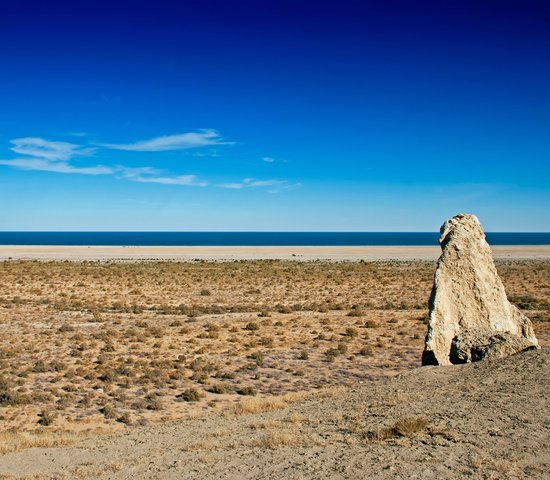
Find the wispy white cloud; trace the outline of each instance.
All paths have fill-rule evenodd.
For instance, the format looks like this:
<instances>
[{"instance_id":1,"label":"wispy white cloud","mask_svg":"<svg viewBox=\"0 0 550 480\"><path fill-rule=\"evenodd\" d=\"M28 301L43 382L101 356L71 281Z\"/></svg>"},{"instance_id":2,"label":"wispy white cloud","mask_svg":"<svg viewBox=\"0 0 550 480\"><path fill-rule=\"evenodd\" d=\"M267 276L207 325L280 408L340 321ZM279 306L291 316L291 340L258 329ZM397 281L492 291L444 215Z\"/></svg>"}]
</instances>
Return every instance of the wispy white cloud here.
<instances>
[{"instance_id":1,"label":"wispy white cloud","mask_svg":"<svg viewBox=\"0 0 550 480\"><path fill-rule=\"evenodd\" d=\"M195 175L181 175L177 176L169 176L159 177L153 176L149 177L143 176L138 176L129 178L129 180L142 183L156 183L170 185L176 185L191 186L204 187L208 185L208 183L204 181L199 181Z\"/></svg>"},{"instance_id":2,"label":"wispy white cloud","mask_svg":"<svg viewBox=\"0 0 550 480\"><path fill-rule=\"evenodd\" d=\"M256 180L252 178L248 178L243 180L244 185L247 187L266 187L281 186L289 183L285 180Z\"/></svg>"},{"instance_id":3,"label":"wispy white cloud","mask_svg":"<svg viewBox=\"0 0 550 480\"><path fill-rule=\"evenodd\" d=\"M70 174L103 175L113 174L116 171L111 167L99 165L90 167L78 167L64 161L53 161L43 158L14 158L16 159L0 160L0 165L5 165L24 170L46 171L51 172Z\"/></svg>"},{"instance_id":4,"label":"wispy white cloud","mask_svg":"<svg viewBox=\"0 0 550 480\"><path fill-rule=\"evenodd\" d=\"M0 164L23 170L32 170L53 172L67 174L100 175L110 175L116 178L139 183L153 183L171 185L205 187L210 184L193 174L178 175L169 175L165 171L152 167L129 167L122 165L107 166L103 165L80 166L74 157L93 156L100 145L92 147L60 141L51 141L38 137L24 137L11 140L11 150L21 156L10 159L0 159ZM224 141L215 130L202 130L200 131L160 137L131 144L117 144L101 145L112 149L134 151L167 151L233 143ZM287 180L246 178L237 182L216 185L221 188L232 189L259 188L265 189L270 193L277 193L283 190L301 187L300 183L291 183ZM275 159L268 157L263 157L264 162L273 163ZM205 155L213 156L217 153L204 152Z\"/></svg>"},{"instance_id":5,"label":"wispy white cloud","mask_svg":"<svg viewBox=\"0 0 550 480\"><path fill-rule=\"evenodd\" d=\"M14 145L11 150L24 156L12 159L1 159L0 164L23 170L44 171L67 174L102 175L111 175L134 182L145 183L155 183L171 185L196 186L206 186L207 182L201 181L194 175L180 175L168 176L161 170L151 167L143 167L133 168L120 165L112 166L95 165L91 166L83 166L75 165L72 161L75 156L92 155L96 149L70 143L49 141L38 137L26 137L12 140L10 143Z\"/></svg>"},{"instance_id":6,"label":"wispy white cloud","mask_svg":"<svg viewBox=\"0 0 550 480\"><path fill-rule=\"evenodd\" d=\"M130 179L136 177L152 175L157 175L161 173L161 170L157 169L153 167L128 167L120 165L116 167L118 172L123 178Z\"/></svg>"},{"instance_id":7,"label":"wispy white cloud","mask_svg":"<svg viewBox=\"0 0 550 480\"><path fill-rule=\"evenodd\" d=\"M50 141L37 137L25 137L11 140L10 142L13 146L9 150L24 156L11 159L0 160L0 165L4 165L23 170L32 170L45 171L69 174L104 175L113 173L114 171L111 167L100 165L85 167L78 166L70 163L71 159L76 156L89 156L93 154L95 149L66 142Z\"/></svg>"},{"instance_id":8,"label":"wispy white cloud","mask_svg":"<svg viewBox=\"0 0 550 480\"><path fill-rule=\"evenodd\" d=\"M212 129L207 129L194 132L190 132L158 137L151 139L128 144L102 144L101 146L117 150L133 151L154 152L179 150L196 148L217 145L224 145L233 144L234 142L224 141L217 131Z\"/></svg>"},{"instance_id":9,"label":"wispy white cloud","mask_svg":"<svg viewBox=\"0 0 550 480\"><path fill-rule=\"evenodd\" d=\"M244 178L241 182L235 183L227 183L218 185L219 187L229 189L258 188L270 188L269 193L277 193L282 190L301 187L303 185L300 183L291 183L286 180L278 180L274 179L264 180L259 180L252 178Z\"/></svg>"},{"instance_id":10,"label":"wispy white cloud","mask_svg":"<svg viewBox=\"0 0 550 480\"><path fill-rule=\"evenodd\" d=\"M170 185L197 186L202 187L208 186L207 182L199 180L196 175L182 175L170 176L162 175L162 171L149 167L131 168L119 166L118 171L119 176L131 181L141 183L156 183Z\"/></svg>"},{"instance_id":11,"label":"wispy white cloud","mask_svg":"<svg viewBox=\"0 0 550 480\"><path fill-rule=\"evenodd\" d=\"M221 157L221 155L216 152L196 152L191 155L194 157L209 157L214 158Z\"/></svg>"},{"instance_id":12,"label":"wispy white cloud","mask_svg":"<svg viewBox=\"0 0 550 480\"><path fill-rule=\"evenodd\" d=\"M11 140L10 143L14 145L10 149L14 152L19 154L37 158L42 158L51 161L63 161L68 160L75 156L88 156L94 154L95 148L86 147L66 142L54 141L50 141L37 137L25 137Z\"/></svg>"}]
</instances>

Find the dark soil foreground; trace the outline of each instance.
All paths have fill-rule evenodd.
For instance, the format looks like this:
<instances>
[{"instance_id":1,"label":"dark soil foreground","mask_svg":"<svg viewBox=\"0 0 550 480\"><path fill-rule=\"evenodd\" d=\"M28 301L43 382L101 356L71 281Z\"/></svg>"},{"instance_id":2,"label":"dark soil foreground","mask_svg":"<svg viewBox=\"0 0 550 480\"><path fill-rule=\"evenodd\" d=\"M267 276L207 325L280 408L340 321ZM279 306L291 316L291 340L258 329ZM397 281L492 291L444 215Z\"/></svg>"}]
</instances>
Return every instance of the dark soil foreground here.
<instances>
[{"instance_id":1,"label":"dark soil foreground","mask_svg":"<svg viewBox=\"0 0 550 480\"><path fill-rule=\"evenodd\" d=\"M407 372L395 378L324 393L270 412L213 414L204 418L133 429L128 432L88 439L69 447L53 448L35 448L0 456L0 473L6 477L56 478L171 479L191 478L206 479L259 479L352 478L463 479L550 478L550 417L549 413L550 381L550 348L520 354L503 360L448 367L424 367Z\"/></svg>"}]
</instances>

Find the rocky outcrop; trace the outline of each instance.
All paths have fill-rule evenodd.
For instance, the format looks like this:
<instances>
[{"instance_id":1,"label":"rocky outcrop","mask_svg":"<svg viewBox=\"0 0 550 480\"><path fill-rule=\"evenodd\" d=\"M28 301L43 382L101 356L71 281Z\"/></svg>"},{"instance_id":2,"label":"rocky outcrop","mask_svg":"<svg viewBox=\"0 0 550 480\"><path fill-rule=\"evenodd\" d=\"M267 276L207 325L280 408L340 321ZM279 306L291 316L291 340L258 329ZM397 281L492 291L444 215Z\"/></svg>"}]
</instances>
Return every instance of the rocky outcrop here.
<instances>
[{"instance_id":1,"label":"rocky outcrop","mask_svg":"<svg viewBox=\"0 0 550 480\"><path fill-rule=\"evenodd\" d=\"M537 348L538 344L530 320L509 302L493 261L492 254L479 220L473 215L460 214L446 221L441 228L440 243L442 250L436 269L430 303L428 330L422 360L422 365L446 365L507 356L529 348Z\"/></svg>"},{"instance_id":2,"label":"rocky outcrop","mask_svg":"<svg viewBox=\"0 0 550 480\"><path fill-rule=\"evenodd\" d=\"M538 348L531 340L506 332L490 333L490 334L479 332L466 332L453 337L449 358L451 363L455 364L468 363L490 358L500 358L512 355L521 351Z\"/></svg>"}]
</instances>

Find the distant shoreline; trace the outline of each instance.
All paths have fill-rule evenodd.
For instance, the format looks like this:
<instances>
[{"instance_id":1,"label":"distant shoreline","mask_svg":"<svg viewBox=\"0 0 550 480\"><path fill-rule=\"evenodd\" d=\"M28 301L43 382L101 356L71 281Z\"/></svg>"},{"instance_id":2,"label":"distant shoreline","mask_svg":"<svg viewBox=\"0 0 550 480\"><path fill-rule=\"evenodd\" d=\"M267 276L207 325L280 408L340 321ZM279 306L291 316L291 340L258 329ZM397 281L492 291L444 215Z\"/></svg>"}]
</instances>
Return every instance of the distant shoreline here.
<instances>
[{"instance_id":1,"label":"distant shoreline","mask_svg":"<svg viewBox=\"0 0 550 480\"><path fill-rule=\"evenodd\" d=\"M333 261L422 260L437 260L441 251L439 246L94 246L4 245L0 245L0 260L62 260L83 261L87 260L104 261L135 261L146 260L169 261L192 261L196 259L212 261L255 260ZM492 247L494 259L550 260L550 245L498 245Z\"/></svg>"}]
</instances>

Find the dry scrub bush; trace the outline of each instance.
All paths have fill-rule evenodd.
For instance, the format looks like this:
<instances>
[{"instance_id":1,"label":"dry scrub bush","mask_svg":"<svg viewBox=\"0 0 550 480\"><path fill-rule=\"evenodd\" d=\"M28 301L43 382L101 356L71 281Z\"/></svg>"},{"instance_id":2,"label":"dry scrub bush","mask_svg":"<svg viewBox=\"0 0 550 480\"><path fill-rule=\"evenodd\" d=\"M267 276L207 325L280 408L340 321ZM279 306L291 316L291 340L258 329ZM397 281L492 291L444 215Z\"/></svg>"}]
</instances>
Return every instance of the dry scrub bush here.
<instances>
[{"instance_id":1,"label":"dry scrub bush","mask_svg":"<svg viewBox=\"0 0 550 480\"><path fill-rule=\"evenodd\" d=\"M229 392L229 390L227 386L223 384L220 383L218 384L213 385L207 390L211 393L220 394L224 394Z\"/></svg>"},{"instance_id":2,"label":"dry scrub bush","mask_svg":"<svg viewBox=\"0 0 550 480\"><path fill-rule=\"evenodd\" d=\"M307 360L309 359L309 355L307 351L306 350L302 350L299 355L298 358L300 360Z\"/></svg>"},{"instance_id":3,"label":"dry scrub bush","mask_svg":"<svg viewBox=\"0 0 550 480\"><path fill-rule=\"evenodd\" d=\"M39 417L38 423L44 426L48 426L52 424L53 423L55 419L55 415L50 412L47 410L42 410L39 414L40 419Z\"/></svg>"},{"instance_id":4,"label":"dry scrub bush","mask_svg":"<svg viewBox=\"0 0 550 480\"><path fill-rule=\"evenodd\" d=\"M200 400L203 396L203 394L196 389L194 388L188 388L183 392L176 397L178 399L182 401L189 402L196 402Z\"/></svg>"},{"instance_id":5,"label":"dry scrub bush","mask_svg":"<svg viewBox=\"0 0 550 480\"><path fill-rule=\"evenodd\" d=\"M257 392L255 388L249 386L245 386L236 390L236 393L240 394L238 395L249 396L253 396L257 395Z\"/></svg>"},{"instance_id":6,"label":"dry scrub bush","mask_svg":"<svg viewBox=\"0 0 550 480\"><path fill-rule=\"evenodd\" d=\"M365 434L366 438L371 441L383 441L389 439L404 437L412 437L424 430L428 424L428 420L423 417L417 417L411 416L409 417L405 417L398 419L392 427L379 429L374 431L370 431Z\"/></svg>"}]
</instances>

